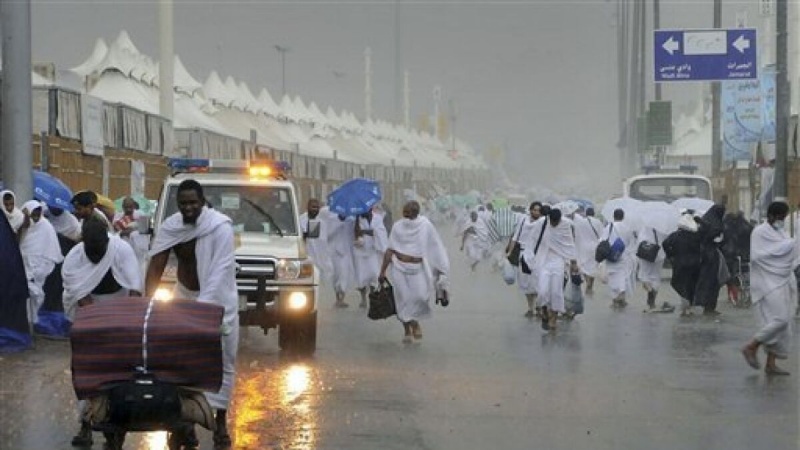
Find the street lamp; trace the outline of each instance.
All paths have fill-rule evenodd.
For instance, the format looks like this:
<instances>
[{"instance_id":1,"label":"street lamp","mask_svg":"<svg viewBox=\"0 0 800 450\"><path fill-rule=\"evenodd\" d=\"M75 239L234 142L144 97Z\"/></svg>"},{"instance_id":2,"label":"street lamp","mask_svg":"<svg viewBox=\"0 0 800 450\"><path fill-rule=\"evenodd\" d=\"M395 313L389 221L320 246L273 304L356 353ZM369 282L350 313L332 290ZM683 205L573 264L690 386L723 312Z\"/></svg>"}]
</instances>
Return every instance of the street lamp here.
<instances>
[{"instance_id":1,"label":"street lamp","mask_svg":"<svg viewBox=\"0 0 800 450\"><path fill-rule=\"evenodd\" d=\"M286 76L285 67L285 54L291 50L288 47L279 45L274 45L274 48L281 54L282 74L282 93L284 97L286 94L285 80Z\"/></svg>"}]
</instances>

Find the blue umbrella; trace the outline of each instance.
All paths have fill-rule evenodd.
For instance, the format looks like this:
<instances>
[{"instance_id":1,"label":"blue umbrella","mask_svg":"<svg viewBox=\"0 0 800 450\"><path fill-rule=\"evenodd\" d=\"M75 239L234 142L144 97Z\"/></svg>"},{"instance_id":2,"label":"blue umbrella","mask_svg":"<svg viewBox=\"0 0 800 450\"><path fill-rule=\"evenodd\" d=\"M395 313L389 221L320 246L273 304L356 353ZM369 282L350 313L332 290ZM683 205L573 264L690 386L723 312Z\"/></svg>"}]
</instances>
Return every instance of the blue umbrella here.
<instances>
[{"instance_id":1,"label":"blue umbrella","mask_svg":"<svg viewBox=\"0 0 800 450\"><path fill-rule=\"evenodd\" d=\"M33 170L34 198L45 203L49 207L60 208L67 211L72 212L73 208L71 201L73 194L71 190L60 180L45 172Z\"/></svg>"},{"instance_id":2,"label":"blue umbrella","mask_svg":"<svg viewBox=\"0 0 800 450\"><path fill-rule=\"evenodd\" d=\"M355 216L367 213L372 209L372 207L381 201L382 196L379 184L373 180L362 178L356 178L346 182L329 194L328 199L329 210L338 215L347 216Z\"/></svg>"}]
</instances>

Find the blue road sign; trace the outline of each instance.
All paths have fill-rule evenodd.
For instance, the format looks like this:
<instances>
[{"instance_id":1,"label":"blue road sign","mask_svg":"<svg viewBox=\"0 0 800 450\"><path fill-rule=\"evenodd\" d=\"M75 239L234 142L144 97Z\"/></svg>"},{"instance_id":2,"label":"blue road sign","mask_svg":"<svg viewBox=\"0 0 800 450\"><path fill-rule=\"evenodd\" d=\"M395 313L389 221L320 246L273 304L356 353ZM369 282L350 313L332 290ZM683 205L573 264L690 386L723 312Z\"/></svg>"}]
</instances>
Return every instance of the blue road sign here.
<instances>
[{"instance_id":1,"label":"blue road sign","mask_svg":"<svg viewBox=\"0 0 800 450\"><path fill-rule=\"evenodd\" d=\"M756 30L748 28L731 29L681 30L655 30L654 35L654 78L656 82L710 81L757 79L757 53Z\"/></svg>"}]
</instances>

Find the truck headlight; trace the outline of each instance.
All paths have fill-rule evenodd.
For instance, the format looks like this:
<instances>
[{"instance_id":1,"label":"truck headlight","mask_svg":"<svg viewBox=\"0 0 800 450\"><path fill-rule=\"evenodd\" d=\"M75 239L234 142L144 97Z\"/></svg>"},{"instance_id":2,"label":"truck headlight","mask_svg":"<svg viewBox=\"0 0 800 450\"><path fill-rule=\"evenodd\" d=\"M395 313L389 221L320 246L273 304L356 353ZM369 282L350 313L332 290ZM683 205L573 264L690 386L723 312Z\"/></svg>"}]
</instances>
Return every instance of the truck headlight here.
<instances>
[{"instance_id":1,"label":"truck headlight","mask_svg":"<svg viewBox=\"0 0 800 450\"><path fill-rule=\"evenodd\" d=\"M154 299L160 301L167 302L171 301L174 297L172 290L167 288L160 287L156 289L156 290L153 296Z\"/></svg>"},{"instance_id":2,"label":"truck headlight","mask_svg":"<svg viewBox=\"0 0 800 450\"><path fill-rule=\"evenodd\" d=\"M292 260L282 259L278 261L276 269L276 278L279 280L291 280L303 278L309 278L313 276L313 263L309 260Z\"/></svg>"},{"instance_id":3,"label":"truck headlight","mask_svg":"<svg viewBox=\"0 0 800 450\"><path fill-rule=\"evenodd\" d=\"M289 295L288 304L289 308L294 310L298 310L306 308L308 304L308 296L303 292L294 292Z\"/></svg>"}]
</instances>

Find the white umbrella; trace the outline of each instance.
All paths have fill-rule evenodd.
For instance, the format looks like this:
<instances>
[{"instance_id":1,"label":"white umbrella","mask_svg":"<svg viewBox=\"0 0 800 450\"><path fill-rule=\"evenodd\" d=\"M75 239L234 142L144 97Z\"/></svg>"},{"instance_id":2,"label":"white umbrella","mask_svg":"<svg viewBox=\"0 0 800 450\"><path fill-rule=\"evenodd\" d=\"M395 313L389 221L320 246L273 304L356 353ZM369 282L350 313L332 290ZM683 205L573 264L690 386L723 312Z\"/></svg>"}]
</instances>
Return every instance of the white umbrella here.
<instances>
[{"instance_id":1,"label":"white umbrella","mask_svg":"<svg viewBox=\"0 0 800 450\"><path fill-rule=\"evenodd\" d=\"M704 199L693 197L684 197L676 200L671 203L673 206L679 210L682 209L689 209L694 210L695 214L701 215L708 211L714 204L712 201Z\"/></svg>"},{"instance_id":2,"label":"white umbrella","mask_svg":"<svg viewBox=\"0 0 800 450\"><path fill-rule=\"evenodd\" d=\"M640 214L639 213L641 206L644 202L628 197L621 197L611 199L605 202L601 211L601 215L609 222L613 221L613 214L616 209L622 209L625 213L623 222L629 225L633 230L637 230L641 227Z\"/></svg>"},{"instance_id":3,"label":"white umbrella","mask_svg":"<svg viewBox=\"0 0 800 450\"><path fill-rule=\"evenodd\" d=\"M580 209L580 205L576 202L571 200L560 202L556 204L551 208L555 209L559 209L565 217L566 216L572 214L576 212Z\"/></svg>"},{"instance_id":4,"label":"white umbrella","mask_svg":"<svg viewBox=\"0 0 800 450\"><path fill-rule=\"evenodd\" d=\"M642 226L655 229L657 231L667 235L677 230L680 214L679 209L665 202L655 201L642 202L636 213L638 219Z\"/></svg>"}]
</instances>

